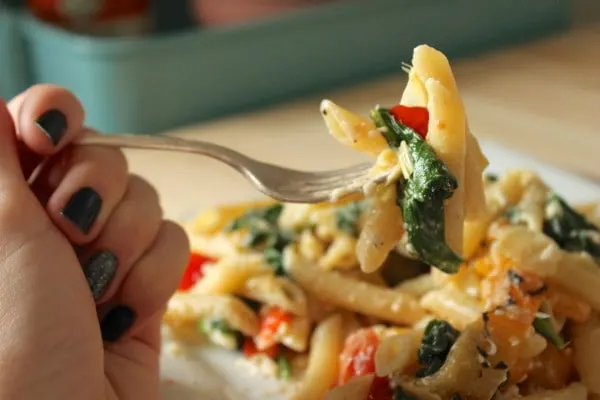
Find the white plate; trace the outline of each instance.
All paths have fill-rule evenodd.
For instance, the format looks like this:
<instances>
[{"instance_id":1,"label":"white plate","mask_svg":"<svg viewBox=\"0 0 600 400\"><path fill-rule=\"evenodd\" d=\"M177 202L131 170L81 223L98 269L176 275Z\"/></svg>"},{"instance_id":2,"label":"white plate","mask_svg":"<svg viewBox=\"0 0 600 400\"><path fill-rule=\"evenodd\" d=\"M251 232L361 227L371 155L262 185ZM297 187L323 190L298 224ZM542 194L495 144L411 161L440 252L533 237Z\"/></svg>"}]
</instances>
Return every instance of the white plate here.
<instances>
[{"instance_id":1,"label":"white plate","mask_svg":"<svg viewBox=\"0 0 600 400\"><path fill-rule=\"evenodd\" d=\"M250 374L238 362L239 358L229 352L216 349L198 350L196 355L187 359L175 358L167 354L163 354L162 374L164 378L163 389L163 398L167 400L268 400L283 400L284 396L268 395L278 385ZM194 179L198 189L190 191L188 196L184 198L178 194L167 197L165 203L168 214L190 215L201 207L222 202L240 201L257 195L248 185L244 185L239 177L234 177L235 173L225 168L217 167L212 161L200 159L194 162ZM548 184L560 193L570 202L582 202L600 200L600 186L574 175L559 170L490 142L485 142L482 146L491 163L489 170L500 173L510 168L523 168L532 169L541 174ZM310 140L310 146L305 145L307 138L293 140L287 139L277 144L286 148L297 149L293 152L285 151L285 157L280 153L274 154L269 161L280 162L285 159L294 167L309 165L307 161L308 153L318 159L311 149L317 142L320 148L315 152L331 156L315 164L311 162L314 168L330 168L353 162L359 159L346 153L338 153L339 146L324 135L322 142ZM190 167L164 162L169 168L181 169ZM149 178L161 188L161 184L150 175ZM219 142L235 143L221 137ZM254 144L259 148L265 149L259 142Z\"/></svg>"}]
</instances>

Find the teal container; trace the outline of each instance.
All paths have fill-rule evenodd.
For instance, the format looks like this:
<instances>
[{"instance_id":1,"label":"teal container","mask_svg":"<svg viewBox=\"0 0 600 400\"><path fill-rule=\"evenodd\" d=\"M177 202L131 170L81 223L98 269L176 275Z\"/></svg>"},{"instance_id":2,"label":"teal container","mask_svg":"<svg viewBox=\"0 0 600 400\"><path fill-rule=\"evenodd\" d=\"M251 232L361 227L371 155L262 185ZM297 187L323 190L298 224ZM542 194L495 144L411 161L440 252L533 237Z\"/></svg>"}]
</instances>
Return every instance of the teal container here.
<instances>
[{"instance_id":1,"label":"teal container","mask_svg":"<svg viewBox=\"0 0 600 400\"><path fill-rule=\"evenodd\" d=\"M27 16L23 17L23 32L26 42L25 50L31 70L31 82L48 82L66 86L79 96L87 110L87 123L107 133L122 132L151 133L257 107L391 72L400 73L401 61L409 61L415 45L426 43L439 48L452 57L467 55L562 30L569 24L569 1L553 0L353 0L313 7L277 17L232 27L201 29L171 35L136 38L107 38L87 37L64 31Z\"/></svg>"},{"instance_id":2,"label":"teal container","mask_svg":"<svg viewBox=\"0 0 600 400\"><path fill-rule=\"evenodd\" d=\"M22 33L20 27L19 14L13 10L8 8L4 9L0 8L0 95L7 101L25 89L29 83L29 72L24 53Z\"/></svg>"}]
</instances>

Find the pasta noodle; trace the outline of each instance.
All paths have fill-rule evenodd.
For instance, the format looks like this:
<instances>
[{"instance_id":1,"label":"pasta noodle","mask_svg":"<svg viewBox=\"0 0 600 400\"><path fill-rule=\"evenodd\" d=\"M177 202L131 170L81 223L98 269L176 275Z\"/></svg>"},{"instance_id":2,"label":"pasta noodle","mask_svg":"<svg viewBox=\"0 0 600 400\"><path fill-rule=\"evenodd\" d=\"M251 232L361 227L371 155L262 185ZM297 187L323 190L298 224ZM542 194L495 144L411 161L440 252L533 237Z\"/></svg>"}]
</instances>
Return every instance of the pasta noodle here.
<instances>
[{"instance_id":1,"label":"pasta noodle","mask_svg":"<svg viewBox=\"0 0 600 400\"><path fill-rule=\"evenodd\" d=\"M298 389L291 397L292 400L309 400L323 398L330 386L335 380L337 373L335 366L338 354L341 352L343 343L342 332L342 318L338 315L333 315L319 324L315 329L311 341L311 348L308 363L305 374Z\"/></svg>"},{"instance_id":2,"label":"pasta noodle","mask_svg":"<svg viewBox=\"0 0 600 400\"><path fill-rule=\"evenodd\" d=\"M345 277L336 271L324 271L313 265L292 261L286 263L288 273L305 290L323 301L334 304L340 307L376 317L399 324L409 324L417 321L425 314L415 299L411 296L389 289L378 287L365 282L361 282Z\"/></svg>"},{"instance_id":3,"label":"pasta noodle","mask_svg":"<svg viewBox=\"0 0 600 400\"><path fill-rule=\"evenodd\" d=\"M345 385L336 387L325 395L325 400L350 400L367 398L373 378L373 374L369 374L356 377L351 380Z\"/></svg>"},{"instance_id":4,"label":"pasta noodle","mask_svg":"<svg viewBox=\"0 0 600 400\"><path fill-rule=\"evenodd\" d=\"M261 275L247 280L242 288L238 293L242 296L264 304L278 307L299 316L306 316L308 312L307 300L303 291L295 284L288 279L284 278L279 278L272 275Z\"/></svg>"},{"instance_id":5,"label":"pasta noodle","mask_svg":"<svg viewBox=\"0 0 600 400\"><path fill-rule=\"evenodd\" d=\"M202 318L211 317L224 319L234 329L236 329L247 335L254 336L259 332L259 322L257 317L252 310L239 300L230 297L213 295L206 295L194 293L181 293L175 295L169 302L165 319L165 323L174 325L190 320L194 321Z\"/></svg>"},{"instance_id":6,"label":"pasta noodle","mask_svg":"<svg viewBox=\"0 0 600 400\"><path fill-rule=\"evenodd\" d=\"M575 364L582 383L585 384L589 391L594 394L600 395L600 382L598 379L598 373L600 366L600 319L596 313L590 320L583 324L576 324L573 329L573 340L575 351Z\"/></svg>"},{"instance_id":7,"label":"pasta noodle","mask_svg":"<svg viewBox=\"0 0 600 400\"><path fill-rule=\"evenodd\" d=\"M224 258L208 270L204 277L194 288L194 292L205 294L225 294L234 293L243 288L247 280L254 276L265 274L271 274L272 270L264 263L263 257L256 255L244 255Z\"/></svg>"},{"instance_id":8,"label":"pasta noodle","mask_svg":"<svg viewBox=\"0 0 600 400\"><path fill-rule=\"evenodd\" d=\"M164 321L176 340L220 346L239 353L296 390L286 398L296 400L377 400L406 399L435 400L600 399L598 376L600 353L600 203L572 207L534 172L514 169L499 176L483 173L488 163L469 127L463 103L447 57L428 45L415 48L407 84L398 105L375 107L367 119L325 99L320 108L329 133L342 144L372 157L374 162L361 194L319 204L288 204L264 201L214 207L200 214L196 220L186 225L193 253L178 292L170 299ZM372 178L386 173L387 181L375 184Z\"/></svg>"}]
</instances>

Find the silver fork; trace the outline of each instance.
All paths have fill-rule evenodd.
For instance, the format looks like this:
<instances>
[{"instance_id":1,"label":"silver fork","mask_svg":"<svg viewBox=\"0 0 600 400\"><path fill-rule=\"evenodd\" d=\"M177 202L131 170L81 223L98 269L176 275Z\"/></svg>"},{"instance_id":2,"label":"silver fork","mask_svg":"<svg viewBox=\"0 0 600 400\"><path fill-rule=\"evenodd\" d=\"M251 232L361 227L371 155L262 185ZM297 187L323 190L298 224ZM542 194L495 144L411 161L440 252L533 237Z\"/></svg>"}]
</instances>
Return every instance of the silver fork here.
<instances>
[{"instance_id":1,"label":"silver fork","mask_svg":"<svg viewBox=\"0 0 600 400\"><path fill-rule=\"evenodd\" d=\"M302 171L278 166L253 159L234 150L212 143L201 141L184 139L176 137L126 134L113 134L109 135L94 135L86 136L77 143L85 145L98 145L125 148L171 151L192 153L206 156L221 161L235 169L243 175L262 193L278 201L296 203L315 203L329 201L334 193L345 195L360 192L367 179L367 174L372 164L366 163L342 169L319 172ZM382 183L387 179L387 175L382 174L368 180L376 184Z\"/></svg>"}]
</instances>

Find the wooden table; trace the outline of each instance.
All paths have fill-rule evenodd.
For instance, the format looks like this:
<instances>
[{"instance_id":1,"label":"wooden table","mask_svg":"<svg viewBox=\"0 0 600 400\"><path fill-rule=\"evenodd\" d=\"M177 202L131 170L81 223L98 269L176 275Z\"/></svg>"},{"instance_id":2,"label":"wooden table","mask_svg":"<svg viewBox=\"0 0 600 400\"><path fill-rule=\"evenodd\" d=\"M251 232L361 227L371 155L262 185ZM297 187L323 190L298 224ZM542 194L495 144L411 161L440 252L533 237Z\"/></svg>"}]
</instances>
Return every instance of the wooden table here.
<instances>
[{"instance_id":1,"label":"wooden table","mask_svg":"<svg viewBox=\"0 0 600 400\"><path fill-rule=\"evenodd\" d=\"M600 180L600 30L600 24L576 29L560 36L457 62L454 67L472 129L478 137L491 139L549 163ZM393 104L398 101L404 85L404 77L400 70L396 75L348 89L320 95L257 112L190 127L168 133L218 142L273 162L286 163L290 152L303 150L286 147L286 139L292 135L302 135L310 152L306 157L319 159L319 167L328 168L343 166L355 160L346 150L324 139L327 134L318 109L320 99L326 97L358 113L366 113L376 104ZM182 208L191 206L185 197L191 186L201 190L207 190L205 183L196 180L194 158L190 156L161 153L129 152L129 158L133 171L144 176L159 187L168 216L175 217ZM291 166L307 168L307 164Z\"/></svg>"}]
</instances>

